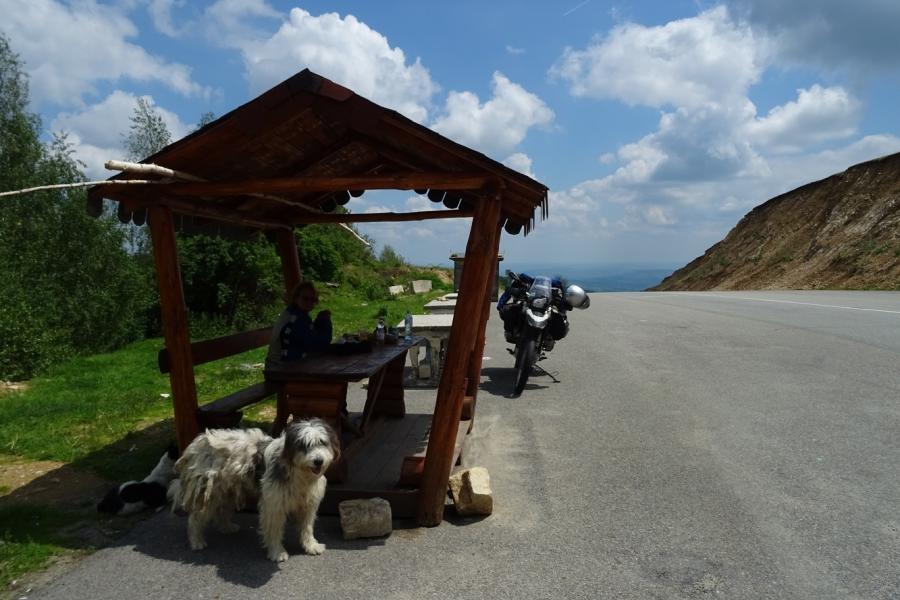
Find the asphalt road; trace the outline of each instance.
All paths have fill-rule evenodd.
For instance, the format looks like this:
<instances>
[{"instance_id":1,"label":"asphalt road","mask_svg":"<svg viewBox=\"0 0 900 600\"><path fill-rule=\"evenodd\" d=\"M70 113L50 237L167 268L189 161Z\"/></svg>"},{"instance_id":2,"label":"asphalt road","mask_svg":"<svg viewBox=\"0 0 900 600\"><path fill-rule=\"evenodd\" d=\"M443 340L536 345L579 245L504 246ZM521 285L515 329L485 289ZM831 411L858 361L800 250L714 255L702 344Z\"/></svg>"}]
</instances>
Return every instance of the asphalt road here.
<instances>
[{"instance_id":1,"label":"asphalt road","mask_svg":"<svg viewBox=\"0 0 900 600\"><path fill-rule=\"evenodd\" d=\"M336 518L319 518L316 533L329 549L320 557L299 556L297 543L287 545L292 558L278 567L265 559L254 530L255 516L241 515L242 531L233 535L209 535L210 548L197 554L187 549L184 518L163 512L144 522L117 546L99 551L31 598L314 598L318 599L523 598L697 598L898 599L900 588L900 293L859 292L597 293L589 310L571 314L572 331L542 363L560 382L536 375L520 399L505 396L512 385L512 357L506 354L498 321L491 319L475 430L466 461L490 469L496 513L478 521L448 517L437 529L399 528L386 540L343 542ZM410 392L411 409L427 410L433 392Z\"/></svg>"}]
</instances>

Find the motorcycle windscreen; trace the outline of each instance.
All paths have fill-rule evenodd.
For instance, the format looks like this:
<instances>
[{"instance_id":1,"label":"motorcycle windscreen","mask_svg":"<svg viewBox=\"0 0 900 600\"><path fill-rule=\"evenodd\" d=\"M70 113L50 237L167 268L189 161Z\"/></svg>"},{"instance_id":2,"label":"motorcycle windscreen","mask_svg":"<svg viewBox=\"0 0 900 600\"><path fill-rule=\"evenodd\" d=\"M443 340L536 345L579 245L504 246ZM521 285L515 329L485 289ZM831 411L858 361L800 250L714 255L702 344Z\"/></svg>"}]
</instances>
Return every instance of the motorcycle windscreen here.
<instances>
[{"instance_id":1,"label":"motorcycle windscreen","mask_svg":"<svg viewBox=\"0 0 900 600\"><path fill-rule=\"evenodd\" d=\"M533 308L543 311L550 306L552 295L552 283L550 278L545 276L535 277L529 289L530 303Z\"/></svg>"}]
</instances>

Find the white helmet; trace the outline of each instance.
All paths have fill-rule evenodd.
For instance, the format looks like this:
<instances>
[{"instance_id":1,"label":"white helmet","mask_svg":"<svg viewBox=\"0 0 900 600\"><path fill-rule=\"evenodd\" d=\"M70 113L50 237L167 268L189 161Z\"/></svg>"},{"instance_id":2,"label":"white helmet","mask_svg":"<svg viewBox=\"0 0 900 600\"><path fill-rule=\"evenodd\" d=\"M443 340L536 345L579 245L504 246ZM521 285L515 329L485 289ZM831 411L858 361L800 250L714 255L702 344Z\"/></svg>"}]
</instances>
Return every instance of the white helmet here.
<instances>
[{"instance_id":1,"label":"white helmet","mask_svg":"<svg viewBox=\"0 0 900 600\"><path fill-rule=\"evenodd\" d=\"M580 286L572 284L567 287L565 293L565 300L572 308L585 309L590 306L590 299L584 290Z\"/></svg>"}]
</instances>

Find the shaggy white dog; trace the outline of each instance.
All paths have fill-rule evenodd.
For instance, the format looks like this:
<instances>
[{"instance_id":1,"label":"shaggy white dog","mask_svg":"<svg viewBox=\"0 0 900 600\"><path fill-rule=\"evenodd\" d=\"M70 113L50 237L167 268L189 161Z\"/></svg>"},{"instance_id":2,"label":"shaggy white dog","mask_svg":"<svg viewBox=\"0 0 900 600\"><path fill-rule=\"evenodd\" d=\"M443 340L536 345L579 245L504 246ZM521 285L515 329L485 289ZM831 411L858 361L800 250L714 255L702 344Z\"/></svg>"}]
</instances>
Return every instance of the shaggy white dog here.
<instances>
[{"instance_id":1,"label":"shaggy white dog","mask_svg":"<svg viewBox=\"0 0 900 600\"><path fill-rule=\"evenodd\" d=\"M321 420L312 419L289 424L281 436L274 439L258 429L242 430L208 430L193 440L175 465L181 481L174 505L188 512L188 537L191 548L197 550L207 547L203 530L212 520L221 531L232 532L239 528L231 519L234 512L258 503L262 539L270 560L281 562L289 557L282 543L287 517L296 516L302 547L307 554L320 555L326 548L315 539L313 529L316 513L326 489L324 474L330 464L339 458L339 444L334 430Z\"/></svg>"}]
</instances>

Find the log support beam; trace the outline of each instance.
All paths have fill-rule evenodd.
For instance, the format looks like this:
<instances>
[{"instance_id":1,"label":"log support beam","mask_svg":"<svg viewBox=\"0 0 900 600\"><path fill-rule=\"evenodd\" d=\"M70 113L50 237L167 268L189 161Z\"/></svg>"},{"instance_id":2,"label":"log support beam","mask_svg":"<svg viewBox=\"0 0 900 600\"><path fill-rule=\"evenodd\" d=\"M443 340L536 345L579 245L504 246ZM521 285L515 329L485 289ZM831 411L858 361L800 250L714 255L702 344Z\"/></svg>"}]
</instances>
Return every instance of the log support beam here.
<instances>
[{"instance_id":1,"label":"log support beam","mask_svg":"<svg viewBox=\"0 0 900 600\"><path fill-rule=\"evenodd\" d=\"M437 526L443 518L444 503L465 396L467 375L471 366L471 356L480 332L483 340L484 319L454 319L449 338L445 363L438 389L423 471L419 505L416 516L417 524L425 526ZM477 203L466 249L466 258L461 279L456 314L485 316L484 305L490 294L489 278L496 268L498 239L500 231L500 219L501 197L499 193L490 193Z\"/></svg>"},{"instance_id":2,"label":"log support beam","mask_svg":"<svg viewBox=\"0 0 900 600\"><path fill-rule=\"evenodd\" d=\"M469 421L468 430L471 431L474 426L475 418L475 410L480 383L484 349L486 341L486 326L489 319L492 305L491 298L494 283L497 279L499 264L495 259L492 264L491 274L487 281L487 292L484 299L481 315L481 322L471 355L467 373L467 387L465 395L467 399L471 398L470 404L467 408ZM501 225L498 223L494 247L494 257L498 256L501 236Z\"/></svg>"},{"instance_id":3,"label":"log support beam","mask_svg":"<svg viewBox=\"0 0 900 600\"><path fill-rule=\"evenodd\" d=\"M289 296L296 286L302 279L302 275L295 235L293 230L279 230L275 232L277 249L281 262L286 292L285 297L289 304L292 300Z\"/></svg>"},{"instance_id":4,"label":"log support beam","mask_svg":"<svg viewBox=\"0 0 900 600\"><path fill-rule=\"evenodd\" d=\"M174 223L171 210L163 206L150 206L148 219L152 242L160 301L165 341L171 363L170 376L176 433L179 449L183 451L200 431L197 413L198 405L191 350L188 320L177 254Z\"/></svg>"}]
</instances>

